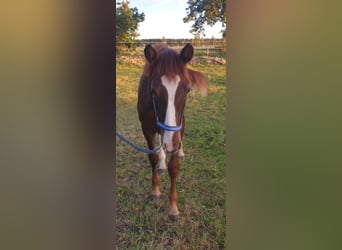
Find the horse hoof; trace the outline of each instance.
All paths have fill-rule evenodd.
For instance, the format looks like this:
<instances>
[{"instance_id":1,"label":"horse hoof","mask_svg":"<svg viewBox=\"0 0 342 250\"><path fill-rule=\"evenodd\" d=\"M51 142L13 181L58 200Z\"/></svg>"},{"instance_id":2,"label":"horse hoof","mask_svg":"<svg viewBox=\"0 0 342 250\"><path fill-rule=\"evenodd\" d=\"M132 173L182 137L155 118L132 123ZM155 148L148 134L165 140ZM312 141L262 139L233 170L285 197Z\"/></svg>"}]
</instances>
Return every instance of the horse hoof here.
<instances>
[{"instance_id":1,"label":"horse hoof","mask_svg":"<svg viewBox=\"0 0 342 250\"><path fill-rule=\"evenodd\" d=\"M158 201L160 199L160 195L150 194L148 198L149 198L150 201Z\"/></svg>"},{"instance_id":2,"label":"horse hoof","mask_svg":"<svg viewBox=\"0 0 342 250\"><path fill-rule=\"evenodd\" d=\"M167 169L160 169L159 167L158 172L159 175L164 175L167 171Z\"/></svg>"},{"instance_id":3,"label":"horse hoof","mask_svg":"<svg viewBox=\"0 0 342 250\"><path fill-rule=\"evenodd\" d=\"M179 218L179 214L175 215L171 215L169 214L168 216L171 221L174 222L178 221Z\"/></svg>"}]
</instances>

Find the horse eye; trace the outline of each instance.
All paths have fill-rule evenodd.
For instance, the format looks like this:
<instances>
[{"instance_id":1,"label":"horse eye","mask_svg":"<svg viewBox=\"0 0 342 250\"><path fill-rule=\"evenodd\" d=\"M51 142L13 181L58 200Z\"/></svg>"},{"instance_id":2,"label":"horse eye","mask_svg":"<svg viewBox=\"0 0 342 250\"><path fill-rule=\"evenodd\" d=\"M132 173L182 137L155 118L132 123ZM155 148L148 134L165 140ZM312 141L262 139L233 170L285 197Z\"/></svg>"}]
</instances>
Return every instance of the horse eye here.
<instances>
[{"instance_id":1,"label":"horse eye","mask_svg":"<svg viewBox=\"0 0 342 250\"><path fill-rule=\"evenodd\" d=\"M188 93L192 90L191 89L190 87L186 89L186 93Z\"/></svg>"}]
</instances>

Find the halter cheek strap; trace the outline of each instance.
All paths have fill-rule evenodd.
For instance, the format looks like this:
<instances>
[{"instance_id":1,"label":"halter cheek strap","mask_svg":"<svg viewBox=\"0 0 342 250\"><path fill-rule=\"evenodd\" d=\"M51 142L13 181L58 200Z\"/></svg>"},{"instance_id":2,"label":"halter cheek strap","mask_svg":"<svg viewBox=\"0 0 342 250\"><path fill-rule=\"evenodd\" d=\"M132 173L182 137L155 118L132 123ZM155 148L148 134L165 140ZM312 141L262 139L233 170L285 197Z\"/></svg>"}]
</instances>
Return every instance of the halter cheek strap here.
<instances>
[{"instance_id":1,"label":"halter cheek strap","mask_svg":"<svg viewBox=\"0 0 342 250\"><path fill-rule=\"evenodd\" d=\"M159 121L157 110L154 98L154 95L152 95L152 99L153 107L156 119L156 125L162 129L162 130L169 131L180 131L182 128L182 123L183 113L181 116L181 120L180 125L176 126L170 126L166 124Z\"/></svg>"}]
</instances>

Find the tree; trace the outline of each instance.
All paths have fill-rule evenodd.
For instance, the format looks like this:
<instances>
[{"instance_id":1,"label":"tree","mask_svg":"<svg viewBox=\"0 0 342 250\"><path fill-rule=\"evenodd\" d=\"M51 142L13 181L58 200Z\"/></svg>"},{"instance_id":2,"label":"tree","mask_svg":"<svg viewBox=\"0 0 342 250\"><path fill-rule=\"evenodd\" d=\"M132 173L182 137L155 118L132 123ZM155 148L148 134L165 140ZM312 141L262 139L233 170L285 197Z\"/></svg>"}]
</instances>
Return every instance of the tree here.
<instances>
[{"instance_id":1,"label":"tree","mask_svg":"<svg viewBox=\"0 0 342 250\"><path fill-rule=\"evenodd\" d=\"M130 48L134 47L134 43L139 34L137 33L139 23L145 20L145 13L139 13L137 7L131 8L129 6L129 1L123 1L117 3L116 14L116 41L119 46L124 46Z\"/></svg>"},{"instance_id":2,"label":"tree","mask_svg":"<svg viewBox=\"0 0 342 250\"><path fill-rule=\"evenodd\" d=\"M210 45L214 46L215 44L215 38L213 35L210 40Z\"/></svg>"},{"instance_id":3,"label":"tree","mask_svg":"<svg viewBox=\"0 0 342 250\"><path fill-rule=\"evenodd\" d=\"M187 0L188 7L186 8L187 16L182 21L186 23L194 21L194 23L190 32L195 35L204 35L204 30L205 32L204 25L206 24L212 26L218 22L221 22L223 30L222 31L223 37L225 37L226 17L226 0Z\"/></svg>"}]
</instances>

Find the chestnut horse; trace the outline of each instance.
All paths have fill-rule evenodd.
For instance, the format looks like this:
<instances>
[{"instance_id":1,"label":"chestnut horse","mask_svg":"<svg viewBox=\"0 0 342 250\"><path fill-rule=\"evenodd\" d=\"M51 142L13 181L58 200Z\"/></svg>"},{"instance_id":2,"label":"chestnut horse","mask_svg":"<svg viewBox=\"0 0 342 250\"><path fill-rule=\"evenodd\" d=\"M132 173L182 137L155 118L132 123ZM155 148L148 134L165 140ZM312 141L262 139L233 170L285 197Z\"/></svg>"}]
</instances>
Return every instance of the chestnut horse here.
<instances>
[{"instance_id":1,"label":"chestnut horse","mask_svg":"<svg viewBox=\"0 0 342 250\"><path fill-rule=\"evenodd\" d=\"M152 167L152 190L150 196L153 199L158 199L161 193L158 186L158 176L157 165L159 162L159 169L166 169L165 159L167 153L170 157L167 168L171 181L169 197L170 208L169 213L169 218L173 221L178 219L179 213L177 206L176 179L179 169L179 157L185 157L182 146L182 142L185 126L184 108L185 108L187 94L193 86L197 87L202 94L206 94L207 88L207 83L203 74L187 68L186 64L192 59L194 50L190 44L186 44L184 48L179 53L163 44L157 44L153 46L148 44L144 50L146 61L143 73L140 79L138 91L138 100L137 107L139 118L144 136L147 142L149 149L155 149L155 136L159 133L159 139L162 144L159 154L149 154L149 160Z\"/></svg>"}]
</instances>

